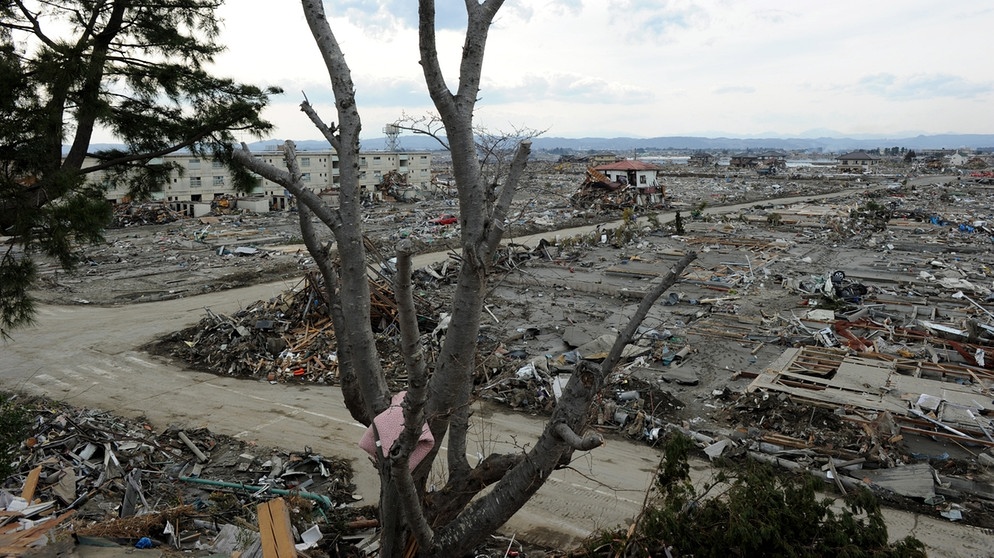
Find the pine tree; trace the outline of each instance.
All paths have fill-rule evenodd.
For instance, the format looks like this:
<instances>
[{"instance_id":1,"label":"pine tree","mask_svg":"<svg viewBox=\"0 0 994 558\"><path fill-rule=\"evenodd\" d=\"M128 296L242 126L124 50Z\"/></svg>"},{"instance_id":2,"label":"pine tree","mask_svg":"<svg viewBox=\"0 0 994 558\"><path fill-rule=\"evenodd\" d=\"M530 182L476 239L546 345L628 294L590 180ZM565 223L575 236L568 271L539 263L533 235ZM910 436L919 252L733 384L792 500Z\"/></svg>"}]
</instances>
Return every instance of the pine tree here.
<instances>
[{"instance_id":1,"label":"pine tree","mask_svg":"<svg viewBox=\"0 0 994 558\"><path fill-rule=\"evenodd\" d=\"M56 259L64 268L72 268L80 245L98 240L112 213L103 197L105 185L88 184L86 176L103 170L111 181L130 185L136 198L145 197L164 177L162 166L146 165L152 159L184 148L228 162L235 129L258 136L272 127L259 117L270 95L281 92L276 88L264 89L213 75L205 68L224 47L217 43L220 22L215 15L223 0L50 0L43 2L12 0L0 3L0 235L14 238L0 252L0 336L32 320L33 307L29 292L36 275L31 256L43 253ZM110 130L126 148L91 153L90 142L96 129Z\"/></svg>"}]
</instances>

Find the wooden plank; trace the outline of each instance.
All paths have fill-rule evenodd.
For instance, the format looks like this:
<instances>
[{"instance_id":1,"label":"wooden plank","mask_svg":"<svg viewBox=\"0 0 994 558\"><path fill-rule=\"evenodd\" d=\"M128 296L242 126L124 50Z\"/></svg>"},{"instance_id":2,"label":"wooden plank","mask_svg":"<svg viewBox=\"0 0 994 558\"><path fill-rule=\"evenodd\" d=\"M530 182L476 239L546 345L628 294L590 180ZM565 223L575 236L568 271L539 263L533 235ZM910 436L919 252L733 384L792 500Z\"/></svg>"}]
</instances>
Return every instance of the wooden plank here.
<instances>
[{"instance_id":1,"label":"wooden plank","mask_svg":"<svg viewBox=\"0 0 994 558\"><path fill-rule=\"evenodd\" d=\"M879 397L873 398L867 394L850 392L839 390L816 390L797 388L784 385L771 383L766 387L772 390L785 393L804 400L817 401L838 406L851 406L874 411L889 411L893 414L899 415L906 412L906 407L900 403ZM764 387L760 384L756 387Z\"/></svg>"},{"instance_id":2,"label":"wooden plank","mask_svg":"<svg viewBox=\"0 0 994 558\"><path fill-rule=\"evenodd\" d=\"M297 557L288 508L283 498L278 498L258 505L257 510L262 549L264 558L292 558Z\"/></svg>"},{"instance_id":3,"label":"wooden plank","mask_svg":"<svg viewBox=\"0 0 994 558\"><path fill-rule=\"evenodd\" d=\"M5 548L11 547L20 548L23 553L30 544L34 542L45 533L61 524L67 519L76 513L74 509L64 513L52 520L42 522L29 529L3 534L0 538L0 547Z\"/></svg>"},{"instance_id":4,"label":"wooden plank","mask_svg":"<svg viewBox=\"0 0 994 558\"><path fill-rule=\"evenodd\" d=\"M27 477L25 484L22 490L21 497L30 504L33 500L42 469L41 464L35 468L31 470Z\"/></svg>"}]
</instances>

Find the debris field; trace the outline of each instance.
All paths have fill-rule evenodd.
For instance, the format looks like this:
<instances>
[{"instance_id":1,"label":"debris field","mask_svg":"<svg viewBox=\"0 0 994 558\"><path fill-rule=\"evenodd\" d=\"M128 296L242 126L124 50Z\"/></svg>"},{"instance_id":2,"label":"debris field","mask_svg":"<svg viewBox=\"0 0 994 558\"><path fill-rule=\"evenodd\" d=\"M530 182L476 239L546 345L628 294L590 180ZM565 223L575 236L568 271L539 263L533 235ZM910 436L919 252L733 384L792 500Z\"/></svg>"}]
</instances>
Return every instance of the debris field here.
<instances>
[{"instance_id":1,"label":"debris field","mask_svg":"<svg viewBox=\"0 0 994 558\"><path fill-rule=\"evenodd\" d=\"M787 191L770 187L786 179L684 175L667 180L667 206L651 213L620 215L609 202L594 209L573 207L568 199L583 179L575 173L535 176L533 181L556 185L564 195L547 199L525 195L516 207L529 223L563 223L562 216L601 225L568 237L552 230L534 245L508 244L495 265L498 273L486 305L475 374L478 396L529 413L548 413L577 360L602 358L650 283L691 250L698 255L679 281L653 308L591 412L595 428L651 445L672 429L690 434L709 458L745 456L816 474L840 491L866 486L892 504L979 526L994 527L994 259L994 188L982 179L937 177L825 180L813 175L788 177ZM229 316L206 310L199 324L156 341L146 348L210 372L274 383L338 382L334 337L307 254L292 235L293 220L278 225L278 216L220 215L215 222L189 221L120 229L104 248L93 251L94 284L126 274L122 262L153 256L158 268L146 268L150 283L142 298L122 293L89 303L120 303L196 292L196 278L183 279L179 293L165 287L182 264L215 286L235 274L288 278L283 295L254 303ZM452 210L438 200L370 209L370 241L380 249L370 265L374 328L387 370L398 391L406 379L396 354L398 343L387 246L399 236L416 236L426 252L449 246L458 225L433 225L430 220ZM429 352L445 337L445 306L460 262L455 255L415 270L418 313ZM77 276L51 277L48 298L64 302L87 296L91 280ZM190 449L176 431L163 433L142 455L159 452L173 462ZM745 208L730 205L773 195L836 192L836 198L785 203L776 198ZM236 481L239 450L232 449L223 481L260 483L259 478ZM210 433L186 432L194 446L209 447ZM42 469L54 479L68 464L57 459ZM260 472L274 466L270 454L255 457ZM347 503L348 482L340 479L333 490ZM96 447L93 453L106 462L107 447L86 439ZM237 256L239 245L257 250ZM130 486L123 476L111 484ZM206 465L199 478L212 478ZM305 450L297 458L313 463ZM672 213L681 209L679 228Z\"/></svg>"}]
</instances>

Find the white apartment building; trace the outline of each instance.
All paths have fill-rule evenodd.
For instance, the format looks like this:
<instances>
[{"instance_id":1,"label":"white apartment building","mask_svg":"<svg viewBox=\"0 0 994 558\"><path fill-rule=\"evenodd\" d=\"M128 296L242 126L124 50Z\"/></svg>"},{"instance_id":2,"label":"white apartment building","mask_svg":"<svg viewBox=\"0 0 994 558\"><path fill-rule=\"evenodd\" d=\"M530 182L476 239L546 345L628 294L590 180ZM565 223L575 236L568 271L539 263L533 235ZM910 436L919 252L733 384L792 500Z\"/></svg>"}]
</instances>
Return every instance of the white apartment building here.
<instances>
[{"instance_id":1,"label":"white apartment building","mask_svg":"<svg viewBox=\"0 0 994 558\"><path fill-rule=\"evenodd\" d=\"M285 210L292 206L292 196L279 185L264 178L251 194L235 194L230 173L221 163L186 153L172 153L150 164L172 163L182 170L172 172L162 190L155 193L155 198L168 203L176 209L194 215L192 208L195 204L208 203L221 196L241 196L268 199L270 210ZM407 176L407 181L414 189L427 189L431 183L431 151L380 152L373 151L359 153L359 183L364 194L373 197L377 195L376 187L387 173L394 171ZM297 157L304 184L316 193L337 191L340 178L339 159L333 149L315 151L298 151ZM254 152L255 157L277 166L283 166L283 153L278 150ZM127 187L109 188L105 196L112 203L125 202L127 197ZM101 181L103 177L98 175L91 180Z\"/></svg>"}]
</instances>

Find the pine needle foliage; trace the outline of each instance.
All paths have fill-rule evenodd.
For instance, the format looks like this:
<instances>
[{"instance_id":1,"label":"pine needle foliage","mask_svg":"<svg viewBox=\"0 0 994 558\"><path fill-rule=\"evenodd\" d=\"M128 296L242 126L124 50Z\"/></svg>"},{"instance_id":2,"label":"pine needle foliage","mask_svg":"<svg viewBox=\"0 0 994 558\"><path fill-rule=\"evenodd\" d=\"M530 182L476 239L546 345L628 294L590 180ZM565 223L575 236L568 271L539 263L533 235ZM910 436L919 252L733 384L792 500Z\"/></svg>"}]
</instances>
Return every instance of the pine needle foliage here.
<instances>
[{"instance_id":1,"label":"pine needle foliage","mask_svg":"<svg viewBox=\"0 0 994 558\"><path fill-rule=\"evenodd\" d=\"M876 497L866 489L851 493L837 506L831 498L818 498L819 480L808 475L797 476L774 470L771 466L753 461L733 463L727 461L710 482L698 487L691 483L687 458L693 443L683 435L675 435L665 442L664 455L657 472L656 487L648 504L630 530L602 534L586 545L582 555L639 557L662 556L693 556L699 558L763 557L919 558L926 556L924 543L911 537L889 544L887 529Z\"/></svg>"},{"instance_id":2,"label":"pine needle foliage","mask_svg":"<svg viewBox=\"0 0 994 558\"><path fill-rule=\"evenodd\" d=\"M0 3L0 235L10 240L0 248L0 336L31 322L34 306L28 294L36 278L30 259L41 253L54 258L63 268L71 270L86 243L99 242L112 213L105 197L107 187L125 185L133 199L145 199L163 186L172 169L158 162L162 156L182 149L237 167L230 159L236 131L259 138L273 127L259 116L271 95L281 93L277 87L261 88L214 75L208 69L225 46L218 42L221 23L215 13L224 0L12 0ZM90 149L94 132L101 129L112 132L124 148ZM248 191L257 181L240 166L234 174L236 187ZM100 172L100 181L88 179Z\"/></svg>"},{"instance_id":3,"label":"pine needle foliage","mask_svg":"<svg viewBox=\"0 0 994 558\"><path fill-rule=\"evenodd\" d=\"M0 392L0 486L8 476L15 472L14 463L20 447L27 433L30 422L30 417L26 408L19 404L11 394Z\"/></svg>"}]
</instances>

